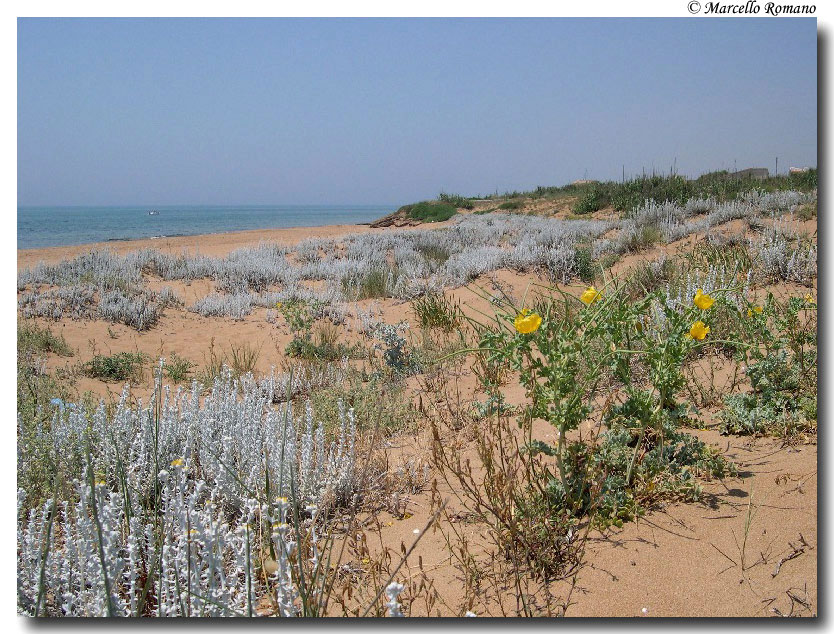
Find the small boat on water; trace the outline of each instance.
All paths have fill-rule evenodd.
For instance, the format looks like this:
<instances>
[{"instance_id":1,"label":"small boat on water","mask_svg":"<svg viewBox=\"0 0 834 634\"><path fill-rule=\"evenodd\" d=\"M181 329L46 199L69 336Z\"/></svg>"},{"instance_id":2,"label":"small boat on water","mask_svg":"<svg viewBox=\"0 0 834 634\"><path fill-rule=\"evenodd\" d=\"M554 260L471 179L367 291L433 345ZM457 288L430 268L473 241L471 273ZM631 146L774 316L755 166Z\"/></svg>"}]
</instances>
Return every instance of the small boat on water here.
<instances>
[{"instance_id":1,"label":"small boat on water","mask_svg":"<svg viewBox=\"0 0 834 634\"><path fill-rule=\"evenodd\" d=\"M159 211L157 210L150 210L148 213L148 214L153 216L155 215L159 215Z\"/></svg>"}]
</instances>

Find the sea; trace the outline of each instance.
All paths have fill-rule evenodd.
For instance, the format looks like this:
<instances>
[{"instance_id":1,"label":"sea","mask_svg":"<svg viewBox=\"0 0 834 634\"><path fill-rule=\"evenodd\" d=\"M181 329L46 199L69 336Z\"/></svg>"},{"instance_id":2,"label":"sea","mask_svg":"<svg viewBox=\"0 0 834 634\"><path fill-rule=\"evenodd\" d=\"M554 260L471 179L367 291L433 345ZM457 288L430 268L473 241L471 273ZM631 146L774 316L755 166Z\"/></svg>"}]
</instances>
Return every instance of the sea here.
<instances>
[{"instance_id":1,"label":"sea","mask_svg":"<svg viewBox=\"0 0 834 634\"><path fill-rule=\"evenodd\" d=\"M25 206L18 207L17 224L18 249L76 245L94 242L112 242L139 239L195 235L247 230L367 223L386 215L396 209L397 205L248 205L226 206L77 206L47 207Z\"/></svg>"}]
</instances>

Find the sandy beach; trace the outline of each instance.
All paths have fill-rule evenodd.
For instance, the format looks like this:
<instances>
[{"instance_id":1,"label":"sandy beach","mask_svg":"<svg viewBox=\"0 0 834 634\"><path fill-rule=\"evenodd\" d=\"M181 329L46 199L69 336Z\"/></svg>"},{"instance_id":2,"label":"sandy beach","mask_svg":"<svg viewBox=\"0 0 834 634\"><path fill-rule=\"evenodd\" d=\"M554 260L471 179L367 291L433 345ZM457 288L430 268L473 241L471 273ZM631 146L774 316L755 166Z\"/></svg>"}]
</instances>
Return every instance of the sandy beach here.
<instances>
[{"instance_id":1,"label":"sandy beach","mask_svg":"<svg viewBox=\"0 0 834 634\"><path fill-rule=\"evenodd\" d=\"M695 431L710 447L733 460L739 469L739 476L705 482L702 502L670 501L622 527L588 533L584 563L576 577L555 582L551 591L570 599L569 616L746 616L793 613L810 614L816 603L816 444L788 445L771 438L721 437L711 422L708 429ZM166 280L147 275L145 283L149 290L172 289L183 303L166 309L156 326L143 331L101 319L35 321L62 336L74 351L73 357L48 355L46 370L71 377L77 394L88 392L115 404L119 399L123 384L88 377L77 369L96 355L140 352L150 359L175 355L192 361L197 369L209 364L214 353L226 354L245 345L258 352L253 370L260 375L291 366L286 350L294 335L285 322L269 322L267 308L256 308L242 319L201 316L188 307L218 289L215 279ZM427 576L451 606L464 603L472 589L460 579L461 569L446 550L452 524L468 513L455 487L442 479L433 494L427 484L400 499L398 509L379 512L379 545L396 550L429 520L435 494L449 499L444 522L421 541L414 554L431 573ZM171 254L223 256L236 249L268 242L291 246L308 237L335 239L351 234L383 233L392 229L373 229L365 225L331 225L105 243L18 251L18 267L30 267L40 262L54 263L102 248L121 255L147 247ZM473 316L494 310L478 289L491 287L532 302L531 285L550 284L539 272L501 269L478 277L469 284L444 290L444 297ZM426 427L392 436L384 458L392 465L431 464L433 441ZM667 255L684 255L697 248L704 236L695 235L626 255L613 266L612 274L623 275ZM415 322L413 303L390 296L350 303L353 310L374 309L384 323ZM492 579L493 586L480 588L479 608L495 615L517 611L516 591ZM465 409L485 397L475 371L464 364L448 377ZM449 405L421 376L406 380L406 397L415 407L441 409ZM471 541L469 548L480 558L488 553L478 525L464 523L454 529ZM147 402L153 392L152 372L147 367L130 396ZM510 381L503 391L507 404L521 407L527 399L523 389ZM355 322L349 320L340 327L340 340L348 344L363 343ZM743 220L734 220L716 229L721 235L737 235L747 230ZM795 295L807 292L802 286L784 284L771 287L777 293ZM553 428L536 422L532 433L543 439L553 439ZM817 228L815 220L794 223L798 232L811 233ZM430 334L413 325L409 338L414 345ZM477 454L465 442L460 444L461 455L477 462ZM584 285L572 282L561 286L568 293L580 293ZM705 421L715 421L718 409L702 411ZM723 369L712 381L727 381L729 369ZM413 615L434 613L414 604ZM791 559L774 575L774 565L787 557ZM460 443L457 430L443 442ZM610 218L610 209L591 217ZM748 518L749 508L757 509L753 523ZM414 564L408 574L419 574ZM435 230L448 222L427 227Z\"/></svg>"},{"instance_id":2,"label":"sandy beach","mask_svg":"<svg viewBox=\"0 0 834 634\"><path fill-rule=\"evenodd\" d=\"M167 253L178 254L183 253L191 255L198 253L211 256L220 256L242 247L256 245L262 241L286 245L292 245L309 237L331 238L353 233L363 233L384 231L384 229L373 229L367 225L335 225L239 231L222 233L106 242L77 245L18 250L18 267L32 266L40 261L52 263L98 249L107 249L119 254L123 254L140 249L153 248Z\"/></svg>"}]
</instances>

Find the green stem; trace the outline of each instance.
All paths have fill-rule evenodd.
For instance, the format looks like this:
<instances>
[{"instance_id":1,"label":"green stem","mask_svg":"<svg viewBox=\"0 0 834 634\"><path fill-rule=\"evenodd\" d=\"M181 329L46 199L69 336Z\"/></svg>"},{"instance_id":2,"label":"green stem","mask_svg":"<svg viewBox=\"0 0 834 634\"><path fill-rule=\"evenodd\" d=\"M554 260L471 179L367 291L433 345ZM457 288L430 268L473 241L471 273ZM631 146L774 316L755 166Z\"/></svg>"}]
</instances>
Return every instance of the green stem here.
<instances>
[{"instance_id":1,"label":"green stem","mask_svg":"<svg viewBox=\"0 0 834 634\"><path fill-rule=\"evenodd\" d=\"M568 485L567 478L564 466L564 461L563 456L565 444L565 432L563 424L559 430L559 435L557 457L557 465L560 473L560 477L568 505L572 506L572 497Z\"/></svg>"},{"instance_id":2,"label":"green stem","mask_svg":"<svg viewBox=\"0 0 834 634\"><path fill-rule=\"evenodd\" d=\"M626 480L626 486L630 485L634 467L636 462L637 455L642 444L644 439L646 426L644 425L641 429L639 438L631 459L627 473Z\"/></svg>"}]
</instances>

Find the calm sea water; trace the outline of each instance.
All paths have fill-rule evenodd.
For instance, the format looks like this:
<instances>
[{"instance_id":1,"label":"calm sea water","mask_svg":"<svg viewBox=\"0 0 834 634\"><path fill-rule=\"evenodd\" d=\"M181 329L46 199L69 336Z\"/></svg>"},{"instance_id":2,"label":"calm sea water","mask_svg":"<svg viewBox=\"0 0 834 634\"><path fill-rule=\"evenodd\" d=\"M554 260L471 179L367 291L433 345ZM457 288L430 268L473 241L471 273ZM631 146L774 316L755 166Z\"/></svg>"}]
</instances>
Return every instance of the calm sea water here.
<instances>
[{"instance_id":1,"label":"calm sea water","mask_svg":"<svg viewBox=\"0 0 834 634\"><path fill-rule=\"evenodd\" d=\"M321 205L295 206L287 205L259 206L244 206L76 207L18 207L18 248L23 249L158 237L167 237L246 230L339 224L356 224L372 221L395 210L397 205ZM148 215L151 209L159 210L159 215Z\"/></svg>"}]
</instances>

